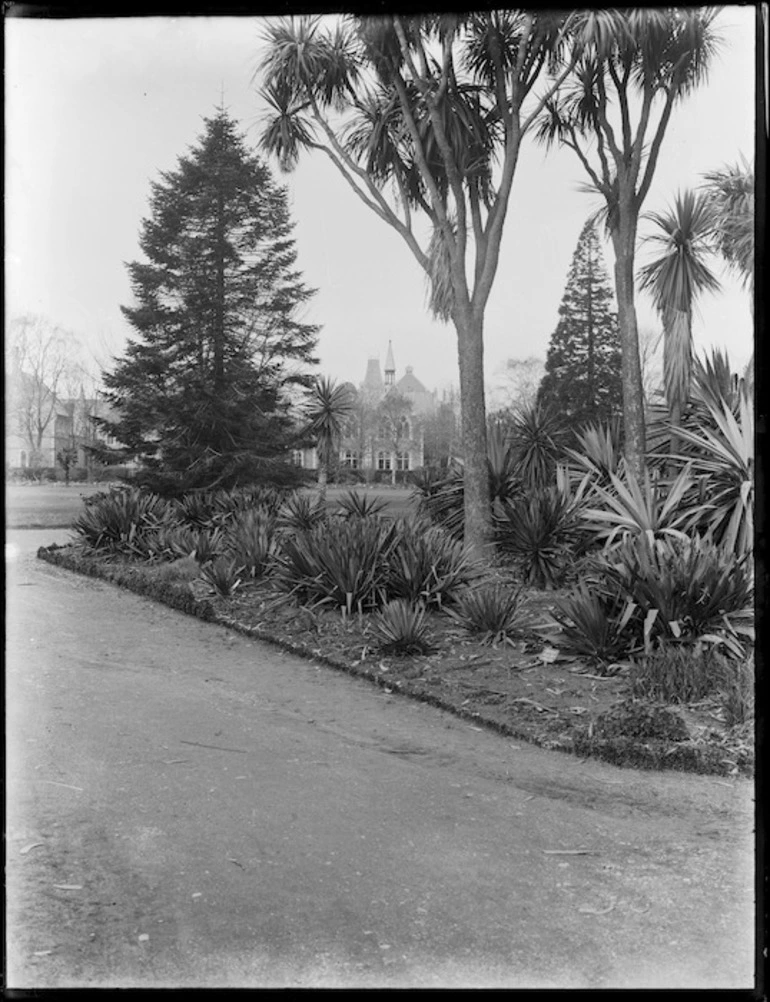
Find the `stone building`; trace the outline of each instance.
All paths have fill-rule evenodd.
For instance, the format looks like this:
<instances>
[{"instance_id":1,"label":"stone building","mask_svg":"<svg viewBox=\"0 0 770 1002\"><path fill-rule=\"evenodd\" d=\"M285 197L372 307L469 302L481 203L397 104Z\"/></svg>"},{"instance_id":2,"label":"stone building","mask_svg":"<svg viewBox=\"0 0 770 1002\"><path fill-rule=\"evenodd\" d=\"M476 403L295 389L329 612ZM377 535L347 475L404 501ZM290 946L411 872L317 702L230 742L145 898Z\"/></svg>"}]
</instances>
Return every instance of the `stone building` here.
<instances>
[{"instance_id":1,"label":"stone building","mask_svg":"<svg viewBox=\"0 0 770 1002\"><path fill-rule=\"evenodd\" d=\"M407 366L403 375L398 378L392 346L389 342L383 371L378 358L369 358L363 380L357 388L351 383L346 384L355 402L340 444L339 463L342 469L359 470L369 474L376 472L379 479L389 479L394 483L409 471L420 468L424 463L424 419L435 412L437 404L435 391L429 391L416 376L411 366ZM296 461L307 468L317 468L316 450L308 449L296 454Z\"/></svg>"}]
</instances>

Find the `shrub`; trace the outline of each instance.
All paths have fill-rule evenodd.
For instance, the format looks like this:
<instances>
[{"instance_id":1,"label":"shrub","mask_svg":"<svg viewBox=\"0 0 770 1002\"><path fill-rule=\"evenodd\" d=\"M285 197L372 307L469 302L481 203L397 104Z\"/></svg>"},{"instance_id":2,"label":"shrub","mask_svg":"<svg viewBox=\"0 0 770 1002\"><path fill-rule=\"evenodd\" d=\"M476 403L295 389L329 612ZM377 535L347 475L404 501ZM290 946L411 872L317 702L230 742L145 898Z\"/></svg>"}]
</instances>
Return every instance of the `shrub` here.
<instances>
[{"instance_id":1,"label":"shrub","mask_svg":"<svg viewBox=\"0 0 770 1002\"><path fill-rule=\"evenodd\" d=\"M425 616L425 607L400 598L386 604L376 616L372 628L372 634L381 652L390 654L409 655L430 653L433 649L429 637Z\"/></svg>"},{"instance_id":2,"label":"shrub","mask_svg":"<svg viewBox=\"0 0 770 1002\"><path fill-rule=\"evenodd\" d=\"M210 528L216 511L216 492L208 489L190 491L173 501L174 505L180 520L187 525L196 529Z\"/></svg>"},{"instance_id":3,"label":"shrub","mask_svg":"<svg viewBox=\"0 0 770 1002\"><path fill-rule=\"evenodd\" d=\"M295 531L309 531L327 520L327 513L323 502L312 495L308 494L295 493L286 498L280 508L277 515L278 525L282 530Z\"/></svg>"},{"instance_id":4,"label":"shrub","mask_svg":"<svg viewBox=\"0 0 770 1002\"><path fill-rule=\"evenodd\" d=\"M693 511L684 505L684 498L693 491L694 484L689 469L684 469L672 483L659 479L654 479L648 474L639 482L630 470L625 470L623 478L609 473L610 486L606 487L597 482L590 484L593 492L591 502L599 506L581 510L581 516L586 528L594 533L597 539L608 545L625 536L645 535L649 541L663 536L674 536L681 539L685 538L684 528Z\"/></svg>"},{"instance_id":5,"label":"shrub","mask_svg":"<svg viewBox=\"0 0 770 1002\"><path fill-rule=\"evenodd\" d=\"M697 505L690 520L691 526L710 533L715 542L743 554L750 553L753 547L754 469L754 424L753 413L748 393L744 391L739 394L736 417L726 401L707 405L709 417L693 429L681 428L676 431L688 453L679 459L690 462L694 474L702 478L705 503Z\"/></svg>"},{"instance_id":6,"label":"shrub","mask_svg":"<svg viewBox=\"0 0 770 1002\"><path fill-rule=\"evenodd\" d=\"M333 604L349 611L375 607L383 601L386 591L389 559L394 543L393 528L373 519L356 519L348 521L332 521L284 539L278 559L278 579L281 585L305 602Z\"/></svg>"},{"instance_id":7,"label":"shrub","mask_svg":"<svg viewBox=\"0 0 770 1002\"><path fill-rule=\"evenodd\" d=\"M538 488L513 503L508 502L501 504L495 519L495 537L501 551L511 556L527 582L538 588L557 587L562 583L573 562L574 552L580 540L580 534L576 509L572 501L556 487Z\"/></svg>"},{"instance_id":8,"label":"shrub","mask_svg":"<svg viewBox=\"0 0 770 1002\"><path fill-rule=\"evenodd\" d=\"M562 457L568 430L562 415L540 403L536 402L518 410L514 416L510 429L510 446L512 460L514 464L516 480L530 490L541 490L553 484L557 463Z\"/></svg>"},{"instance_id":9,"label":"shrub","mask_svg":"<svg viewBox=\"0 0 770 1002\"><path fill-rule=\"evenodd\" d=\"M83 512L73 522L73 530L91 548L98 551L129 554L141 547L140 537L148 535L173 517L166 501L158 496L138 489L120 488L100 493L88 499Z\"/></svg>"},{"instance_id":10,"label":"shrub","mask_svg":"<svg viewBox=\"0 0 770 1002\"><path fill-rule=\"evenodd\" d=\"M234 557L253 578L261 577L265 574L273 561L277 548L275 537L276 518L266 507L256 507L239 512L228 527L225 544Z\"/></svg>"},{"instance_id":11,"label":"shrub","mask_svg":"<svg viewBox=\"0 0 770 1002\"><path fill-rule=\"evenodd\" d=\"M235 560L231 560L221 556L202 565L200 572L200 576L209 587L211 591L224 597L230 596L241 584L240 572L244 569Z\"/></svg>"},{"instance_id":12,"label":"shrub","mask_svg":"<svg viewBox=\"0 0 770 1002\"><path fill-rule=\"evenodd\" d=\"M644 618L644 642L647 649L655 638L700 640L721 646L735 656L743 656L745 641L753 641L753 573L747 557L717 547L709 539L664 537L651 543L645 535L627 539L604 555L604 576L608 583L635 604Z\"/></svg>"},{"instance_id":13,"label":"shrub","mask_svg":"<svg viewBox=\"0 0 770 1002\"><path fill-rule=\"evenodd\" d=\"M517 631L521 589L497 583L468 591L458 599L456 608L450 611L450 615L471 634L478 635L482 643L489 644L511 641Z\"/></svg>"},{"instance_id":14,"label":"shrub","mask_svg":"<svg viewBox=\"0 0 770 1002\"><path fill-rule=\"evenodd\" d=\"M364 518L381 514L387 506L387 501L380 497L364 495L350 489L339 500L340 509L339 514L346 518Z\"/></svg>"},{"instance_id":15,"label":"shrub","mask_svg":"<svg viewBox=\"0 0 770 1002\"><path fill-rule=\"evenodd\" d=\"M481 569L458 540L439 527L431 526L422 520L402 518L394 522L395 544L390 552L386 585L389 597L406 599L415 602L419 600L429 606L439 607L454 600L461 589L480 575Z\"/></svg>"},{"instance_id":16,"label":"shrub","mask_svg":"<svg viewBox=\"0 0 770 1002\"><path fill-rule=\"evenodd\" d=\"M223 555L226 548L226 537L223 528L202 529L194 534L194 555L199 564L205 564Z\"/></svg>"},{"instance_id":17,"label":"shrub","mask_svg":"<svg viewBox=\"0 0 770 1002\"><path fill-rule=\"evenodd\" d=\"M415 482L413 496L417 498L419 514L425 517L435 525L441 527L459 541L463 538L464 514L464 497L463 476L461 468L456 467L440 473L431 472Z\"/></svg>"},{"instance_id":18,"label":"shrub","mask_svg":"<svg viewBox=\"0 0 770 1002\"><path fill-rule=\"evenodd\" d=\"M553 617L562 629L561 645L573 653L590 660L604 672L610 664L627 656L637 644L637 632L633 618L636 608L633 603L608 590L602 590L595 586L590 588L588 582L581 582L570 594L556 602Z\"/></svg>"}]
</instances>

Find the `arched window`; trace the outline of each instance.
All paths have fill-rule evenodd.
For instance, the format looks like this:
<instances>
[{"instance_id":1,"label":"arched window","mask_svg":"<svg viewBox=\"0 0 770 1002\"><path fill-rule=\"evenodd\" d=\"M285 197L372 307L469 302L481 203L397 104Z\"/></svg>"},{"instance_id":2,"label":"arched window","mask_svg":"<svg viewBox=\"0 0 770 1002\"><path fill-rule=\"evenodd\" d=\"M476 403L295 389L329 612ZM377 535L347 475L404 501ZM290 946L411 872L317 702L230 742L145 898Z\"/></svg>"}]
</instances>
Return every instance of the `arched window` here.
<instances>
[{"instance_id":1,"label":"arched window","mask_svg":"<svg viewBox=\"0 0 770 1002\"><path fill-rule=\"evenodd\" d=\"M391 455L383 451L377 453L377 468L380 470L391 470Z\"/></svg>"},{"instance_id":2,"label":"arched window","mask_svg":"<svg viewBox=\"0 0 770 1002\"><path fill-rule=\"evenodd\" d=\"M406 439L411 437L411 433L410 424L408 418L402 417L399 422L398 433L400 439Z\"/></svg>"},{"instance_id":3,"label":"arched window","mask_svg":"<svg viewBox=\"0 0 770 1002\"><path fill-rule=\"evenodd\" d=\"M25 450L22 450L20 454L20 466L25 469L27 465L27 454Z\"/></svg>"}]
</instances>

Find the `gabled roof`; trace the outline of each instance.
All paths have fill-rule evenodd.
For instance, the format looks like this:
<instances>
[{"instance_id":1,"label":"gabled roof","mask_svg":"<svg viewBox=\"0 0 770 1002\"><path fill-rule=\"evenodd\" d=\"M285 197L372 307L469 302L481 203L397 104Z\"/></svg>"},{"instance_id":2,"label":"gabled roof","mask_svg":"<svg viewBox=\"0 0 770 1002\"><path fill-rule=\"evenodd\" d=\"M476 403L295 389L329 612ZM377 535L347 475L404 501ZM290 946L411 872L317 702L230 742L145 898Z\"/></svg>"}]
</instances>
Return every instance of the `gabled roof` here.
<instances>
[{"instance_id":1,"label":"gabled roof","mask_svg":"<svg viewBox=\"0 0 770 1002\"><path fill-rule=\"evenodd\" d=\"M411 367L407 367L406 373L401 379L397 381L396 386L398 390L404 393L426 393L430 392L426 388L414 375Z\"/></svg>"}]
</instances>

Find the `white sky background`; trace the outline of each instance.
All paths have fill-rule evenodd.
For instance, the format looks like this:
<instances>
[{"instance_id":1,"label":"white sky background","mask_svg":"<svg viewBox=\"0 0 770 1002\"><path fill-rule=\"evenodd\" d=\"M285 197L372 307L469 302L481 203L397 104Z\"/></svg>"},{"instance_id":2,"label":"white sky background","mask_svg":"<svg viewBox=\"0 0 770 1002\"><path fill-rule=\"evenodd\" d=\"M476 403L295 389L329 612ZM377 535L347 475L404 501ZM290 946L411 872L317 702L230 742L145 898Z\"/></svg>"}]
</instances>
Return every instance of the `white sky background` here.
<instances>
[{"instance_id":1,"label":"white sky background","mask_svg":"<svg viewBox=\"0 0 770 1002\"><path fill-rule=\"evenodd\" d=\"M33 311L75 332L99 364L120 353L131 331L118 306L132 302L125 262L141 258L138 242L141 220L149 214L150 183L198 141L203 122L222 101L256 148L262 107L251 78L260 54L260 18L136 18L43 20L5 18L6 144L6 316ZM295 173L282 176L271 162L276 179L288 186L300 268L307 283L319 290L302 319L322 325L318 352L323 373L359 384L371 355L383 360L391 339L399 378L408 364L429 389L458 384L454 327L433 321L427 313L424 275L401 238L363 206L322 153L303 156ZM578 235L598 199L577 190L585 178L574 153L553 149L548 153L529 139L523 144L507 219L499 269L486 314L486 371L491 377L508 358L545 357ZM726 6L718 22L726 42L705 86L684 102L672 117L645 210L664 210L678 190L699 184L703 173L736 161L741 153L753 162L755 118L754 77L754 7ZM722 295L703 298L694 331L696 347L726 346L735 367L743 367L754 349L749 294L727 276ZM638 296L640 327L658 327L646 296Z\"/></svg>"}]
</instances>

